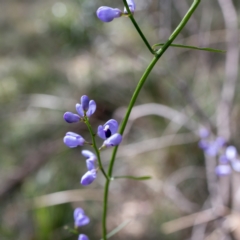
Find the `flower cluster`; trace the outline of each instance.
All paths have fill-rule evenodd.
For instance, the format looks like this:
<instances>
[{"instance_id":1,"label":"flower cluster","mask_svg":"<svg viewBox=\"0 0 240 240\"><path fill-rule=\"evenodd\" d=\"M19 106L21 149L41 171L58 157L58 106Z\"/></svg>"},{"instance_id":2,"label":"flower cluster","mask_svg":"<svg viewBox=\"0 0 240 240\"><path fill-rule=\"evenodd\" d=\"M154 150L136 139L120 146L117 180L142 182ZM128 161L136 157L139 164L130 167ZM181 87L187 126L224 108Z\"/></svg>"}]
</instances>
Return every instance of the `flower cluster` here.
<instances>
[{"instance_id":1,"label":"flower cluster","mask_svg":"<svg viewBox=\"0 0 240 240\"><path fill-rule=\"evenodd\" d=\"M232 170L239 172L240 172L240 160L238 156L237 149L233 146L227 146L226 143L225 139L221 137L218 137L213 140L210 139L210 133L207 129L203 128L199 130L199 135L201 139L199 142L199 147L204 150L205 154L206 154L213 157L218 157L218 165L215 170L216 174L219 176L224 176L228 175L232 173Z\"/></svg>"},{"instance_id":2,"label":"flower cluster","mask_svg":"<svg viewBox=\"0 0 240 240\"><path fill-rule=\"evenodd\" d=\"M75 114L71 112L66 112L63 117L66 122L71 123L77 122L84 118L85 116L89 117L95 112L96 108L96 104L94 100L90 100L87 95L83 95L80 100L81 104L77 103L76 106L76 110L78 114Z\"/></svg>"},{"instance_id":3,"label":"flower cluster","mask_svg":"<svg viewBox=\"0 0 240 240\"><path fill-rule=\"evenodd\" d=\"M74 219L75 228L77 228L88 224L90 221L89 217L85 215L84 210L80 208L76 208L73 215ZM78 240L89 240L89 238L84 234L80 234L78 238Z\"/></svg>"},{"instance_id":4,"label":"flower cluster","mask_svg":"<svg viewBox=\"0 0 240 240\"><path fill-rule=\"evenodd\" d=\"M112 8L107 6L101 6L96 12L97 17L102 21L105 22L111 22L113 19L121 17L123 15L128 15L127 9L125 7L123 13L120 9L116 8ZM134 0L128 0L126 1L131 12L132 13L134 13L135 9L135 5Z\"/></svg>"},{"instance_id":5,"label":"flower cluster","mask_svg":"<svg viewBox=\"0 0 240 240\"><path fill-rule=\"evenodd\" d=\"M76 108L77 114L70 112L66 112L63 116L64 120L68 123L75 123L80 121L90 125L89 120L90 116L96 111L96 104L94 100L91 100L85 95L81 97L80 102L76 104ZM122 136L117 132L118 128L118 123L115 119L111 119L104 124L105 125L100 125L98 128L97 134L100 138L104 140L104 141L101 147L98 151L106 147L112 147L120 144L122 140ZM87 171L82 177L80 183L85 186L89 185L96 179L97 175L97 165L96 167L97 158L95 154L88 150L82 150L82 154L86 159ZM89 144L82 136L76 133L72 132L67 132L63 140L63 141L68 147L73 148L84 145L85 144Z\"/></svg>"}]
</instances>

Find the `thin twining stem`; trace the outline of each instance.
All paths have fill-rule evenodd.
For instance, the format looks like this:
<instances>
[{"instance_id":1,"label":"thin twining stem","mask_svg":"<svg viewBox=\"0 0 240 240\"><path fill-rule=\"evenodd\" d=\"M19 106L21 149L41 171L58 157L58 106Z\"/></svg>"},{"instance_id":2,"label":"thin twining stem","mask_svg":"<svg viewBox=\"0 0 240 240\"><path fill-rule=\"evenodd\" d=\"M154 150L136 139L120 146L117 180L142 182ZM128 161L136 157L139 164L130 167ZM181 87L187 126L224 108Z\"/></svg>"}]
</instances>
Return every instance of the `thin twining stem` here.
<instances>
[{"instance_id":1,"label":"thin twining stem","mask_svg":"<svg viewBox=\"0 0 240 240\"><path fill-rule=\"evenodd\" d=\"M147 47L152 54L155 54L155 52L152 48L148 41L143 33L135 20L133 15L129 8L129 7L126 0L123 0L123 2L125 6L128 13L128 16L132 22L137 31Z\"/></svg>"},{"instance_id":2,"label":"thin twining stem","mask_svg":"<svg viewBox=\"0 0 240 240\"><path fill-rule=\"evenodd\" d=\"M202 0L194 0L193 3L188 11L180 23L175 30L171 35L168 40L162 47L162 48L157 51L154 57L146 69L139 82L133 94L128 107L127 111L120 127L119 132L121 134L123 134L129 118L132 109L141 90L146 80L153 68L157 62L172 43L184 27L201 1ZM107 179L105 184L104 195L104 202L103 207L102 222L103 240L107 240L107 229L106 222L107 218L108 196L110 181L111 180ZM108 175L111 179L114 164L118 147L117 145L113 150L111 159L108 170ZM123 0L127 10L130 14L130 10L126 2L126 0Z\"/></svg>"},{"instance_id":3,"label":"thin twining stem","mask_svg":"<svg viewBox=\"0 0 240 240\"><path fill-rule=\"evenodd\" d=\"M172 34L162 48L158 50L155 57L154 57L142 76L134 92L129 104L127 111L120 127L119 132L121 134L123 134L130 115L131 111L142 88L148 76L157 62L163 54L175 39L181 31L186 24L197 7L201 1L202 0L194 0L194 1L188 12L187 12L185 16ZM112 174L113 167L115 158L117 152L118 146L116 146L113 151L113 152L110 164L108 170L108 175L111 176Z\"/></svg>"}]
</instances>

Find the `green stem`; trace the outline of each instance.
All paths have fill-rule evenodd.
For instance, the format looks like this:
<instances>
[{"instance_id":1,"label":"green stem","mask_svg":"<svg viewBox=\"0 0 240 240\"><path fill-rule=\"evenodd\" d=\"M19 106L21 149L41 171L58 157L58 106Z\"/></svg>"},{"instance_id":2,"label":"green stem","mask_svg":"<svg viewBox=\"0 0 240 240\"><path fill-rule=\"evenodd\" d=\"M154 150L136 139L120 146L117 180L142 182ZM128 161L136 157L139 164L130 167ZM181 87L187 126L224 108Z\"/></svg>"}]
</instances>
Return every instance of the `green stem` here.
<instances>
[{"instance_id":1,"label":"green stem","mask_svg":"<svg viewBox=\"0 0 240 240\"><path fill-rule=\"evenodd\" d=\"M178 35L184 27L201 1L202 0L194 0L193 3L188 11L180 23L171 35L168 40L163 46L163 47L156 52L155 56L150 63L139 81L139 82L134 92L129 104L127 111L120 127L119 132L121 134L123 134L130 115L132 109L141 90L147 78L155 65L160 58L163 54L168 48ZM106 235L107 231L106 221L107 217L108 195L110 181L111 180L107 179L105 184L104 195L103 215L102 220L103 235L103 239L105 240L107 239ZM117 145L113 150L111 159L108 170L108 175L111 179L114 164L118 147ZM128 12L130 12L125 0L123 0Z\"/></svg>"},{"instance_id":2,"label":"green stem","mask_svg":"<svg viewBox=\"0 0 240 240\"><path fill-rule=\"evenodd\" d=\"M106 179L108 180L109 178L104 169L102 165L100 154L99 150L98 149L96 144L95 135L90 124L88 119L85 121L84 121L87 126L91 136L92 140L92 145L96 153L98 162L99 168L102 172Z\"/></svg>"},{"instance_id":3,"label":"green stem","mask_svg":"<svg viewBox=\"0 0 240 240\"><path fill-rule=\"evenodd\" d=\"M108 202L108 197L110 181L108 178L105 183L104 194L103 210L102 217L102 228L103 240L107 240L107 218Z\"/></svg>"},{"instance_id":4,"label":"green stem","mask_svg":"<svg viewBox=\"0 0 240 240\"><path fill-rule=\"evenodd\" d=\"M147 40L145 36L142 32L134 18L134 17L131 11L130 10L126 0L123 0L124 4L129 15L128 17L129 17L137 31L147 47L152 54L156 54L155 53L151 46Z\"/></svg>"}]
</instances>

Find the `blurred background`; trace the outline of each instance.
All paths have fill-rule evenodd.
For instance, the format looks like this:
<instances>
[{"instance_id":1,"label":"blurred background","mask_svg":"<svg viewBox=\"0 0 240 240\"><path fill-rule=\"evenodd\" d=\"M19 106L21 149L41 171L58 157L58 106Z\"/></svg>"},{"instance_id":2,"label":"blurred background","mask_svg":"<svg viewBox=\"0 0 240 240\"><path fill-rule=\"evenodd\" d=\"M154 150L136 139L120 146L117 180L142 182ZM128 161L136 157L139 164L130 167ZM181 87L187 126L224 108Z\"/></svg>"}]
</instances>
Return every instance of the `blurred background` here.
<instances>
[{"instance_id":1,"label":"blurred background","mask_svg":"<svg viewBox=\"0 0 240 240\"><path fill-rule=\"evenodd\" d=\"M95 13L98 7L104 5L123 9L122 1L66 0L57 1L53 0L1 0L0 17L0 151L1 164L0 171L0 240L72 240L78 238L65 228L73 228L73 209L80 206L91 219L91 223L81 228L80 232L87 234L91 239L101 239L101 221L104 180L100 172L96 181L88 187L81 186L78 181L86 171L85 160L81 153L82 148L68 149L61 140L67 131L77 132L85 138L90 139L86 126L82 123L69 125L61 118L65 111L75 111L75 105L84 93L97 102L97 112L90 118L94 129L112 117L121 121L136 85L152 57L128 18L122 17L110 23L104 23L97 19ZM206 126L209 118L218 127L219 103L221 102L222 88L226 79L232 80L232 88L235 92L230 108L230 130L227 139L238 147L240 143L239 132L239 124L240 110L239 106L238 61L239 31L237 25L240 19L233 18L240 12L240 1L229 1L230 7L223 8L224 0L212 1L203 0L187 25L174 43L229 50L226 54L171 48L167 50L150 75L138 99L130 119L123 142L120 147L114 170L114 175L150 175L153 179L146 181L118 180L113 182L110 189L108 224L109 231L113 229L125 221L130 220L127 226L112 238L115 239L164 239L168 240L195 239L222 239L211 219L204 222L201 226L195 224L195 213L209 208L206 203L209 195L205 171L204 154L198 147L198 137L196 133L201 125ZM135 19L151 44L165 42L187 11L192 1L186 0L136 0ZM111 149L102 152L103 165L108 168Z\"/></svg>"}]
</instances>

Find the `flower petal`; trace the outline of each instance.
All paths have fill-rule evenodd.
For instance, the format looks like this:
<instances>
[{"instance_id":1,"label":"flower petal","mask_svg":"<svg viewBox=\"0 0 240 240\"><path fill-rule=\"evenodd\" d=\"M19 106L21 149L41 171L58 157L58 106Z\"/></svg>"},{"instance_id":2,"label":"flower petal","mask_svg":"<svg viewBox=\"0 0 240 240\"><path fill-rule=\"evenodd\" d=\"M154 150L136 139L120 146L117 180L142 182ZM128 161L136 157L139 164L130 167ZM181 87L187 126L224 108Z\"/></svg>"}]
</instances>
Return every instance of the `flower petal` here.
<instances>
[{"instance_id":1,"label":"flower petal","mask_svg":"<svg viewBox=\"0 0 240 240\"><path fill-rule=\"evenodd\" d=\"M66 136L79 137L79 136L82 137L78 134L73 132L68 132L67 131Z\"/></svg>"},{"instance_id":2,"label":"flower petal","mask_svg":"<svg viewBox=\"0 0 240 240\"><path fill-rule=\"evenodd\" d=\"M83 146L85 142L85 141L81 136L77 134L72 132L68 132L64 138L63 137L63 141L65 144L66 145L71 148L73 148L79 146Z\"/></svg>"},{"instance_id":3,"label":"flower petal","mask_svg":"<svg viewBox=\"0 0 240 240\"><path fill-rule=\"evenodd\" d=\"M85 215L84 211L80 208L79 209L75 209L74 213L73 217L74 215L74 223L76 227L80 227L88 224L90 221L89 217ZM83 211L80 211L81 210Z\"/></svg>"},{"instance_id":4,"label":"flower petal","mask_svg":"<svg viewBox=\"0 0 240 240\"><path fill-rule=\"evenodd\" d=\"M77 219L78 216L80 215L84 215L84 210L81 208L76 208L74 211L73 217L74 215L74 220Z\"/></svg>"},{"instance_id":5,"label":"flower petal","mask_svg":"<svg viewBox=\"0 0 240 240\"><path fill-rule=\"evenodd\" d=\"M87 172L82 176L81 180L81 184L85 186L89 185L90 184L96 179L97 175L97 173L95 169L94 169L92 170L91 170Z\"/></svg>"},{"instance_id":6,"label":"flower petal","mask_svg":"<svg viewBox=\"0 0 240 240\"><path fill-rule=\"evenodd\" d=\"M78 238L78 240L89 240L89 238L84 234L80 234Z\"/></svg>"},{"instance_id":7,"label":"flower petal","mask_svg":"<svg viewBox=\"0 0 240 240\"><path fill-rule=\"evenodd\" d=\"M96 104L94 100L91 100L89 103L89 107L87 113L86 112L87 117L89 117L95 112L96 108Z\"/></svg>"},{"instance_id":8,"label":"flower petal","mask_svg":"<svg viewBox=\"0 0 240 240\"><path fill-rule=\"evenodd\" d=\"M109 6L103 6L99 8L98 9L96 12L97 17L102 21L105 22L110 22L115 18L117 18L121 16L122 15L122 11L120 9L108 7Z\"/></svg>"},{"instance_id":9,"label":"flower petal","mask_svg":"<svg viewBox=\"0 0 240 240\"><path fill-rule=\"evenodd\" d=\"M76 110L78 114L82 117L84 117L84 112L83 108L81 104L77 103L76 106Z\"/></svg>"},{"instance_id":10,"label":"flower petal","mask_svg":"<svg viewBox=\"0 0 240 240\"><path fill-rule=\"evenodd\" d=\"M106 138L104 129L102 125L98 126L98 128L97 135L101 138L105 140Z\"/></svg>"},{"instance_id":11,"label":"flower petal","mask_svg":"<svg viewBox=\"0 0 240 240\"><path fill-rule=\"evenodd\" d=\"M89 217L85 215L84 210L80 208L76 208L74 211L74 215L73 213L75 225L76 227L80 227L89 223L90 221Z\"/></svg>"},{"instance_id":12,"label":"flower petal","mask_svg":"<svg viewBox=\"0 0 240 240\"><path fill-rule=\"evenodd\" d=\"M89 96L83 95L80 100L81 101L82 109L85 111L87 111L89 107L89 101L90 101L88 97Z\"/></svg>"},{"instance_id":13,"label":"flower petal","mask_svg":"<svg viewBox=\"0 0 240 240\"><path fill-rule=\"evenodd\" d=\"M75 114L71 112L65 112L63 116L64 120L69 123L71 123L78 122L80 119L79 115Z\"/></svg>"},{"instance_id":14,"label":"flower petal","mask_svg":"<svg viewBox=\"0 0 240 240\"><path fill-rule=\"evenodd\" d=\"M81 154L82 152L82 154L85 158L89 158L93 159L94 157L95 161L97 159L95 154L88 150L82 150Z\"/></svg>"},{"instance_id":15,"label":"flower petal","mask_svg":"<svg viewBox=\"0 0 240 240\"><path fill-rule=\"evenodd\" d=\"M89 217L85 215L82 215L82 216L76 219L75 222L75 226L80 227L88 224L90 221Z\"/></svg>"},{"instance_id":16,"label":"flower petal","mask_svg":"<svg viewBox=\"0 0 240 240\"><path fill-rule=\"evenodd\" d=\"M111 135L115 134L118 130L118 122L114 119L110 119L110 120L106 122L103 126L105 129L106 125L107 127L108 125L111 132Z\"/></svg>"},{"instance_id":17,"label":"flower petal","mask_svg":"<svg viewBox=\"0 0 240 240\"><path fill-rule=\"evenodd\" d=\"M87 169L90 171L91 170L95 169L96 168L95 165L95 161L89 158L89 159L86 160Z\"/></svg>"},{"instance_id":18,"label":"flower petal","mask_svg":"<svg viewBox=\"0 0 240 240\"><path fill-rule=\"evenodd\" d=\"M118 133L116 133L104 141L103 146L110 147L115 146L120 144L122 140L122 136Z\"/></svg>"}]
</instances>

